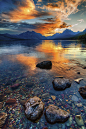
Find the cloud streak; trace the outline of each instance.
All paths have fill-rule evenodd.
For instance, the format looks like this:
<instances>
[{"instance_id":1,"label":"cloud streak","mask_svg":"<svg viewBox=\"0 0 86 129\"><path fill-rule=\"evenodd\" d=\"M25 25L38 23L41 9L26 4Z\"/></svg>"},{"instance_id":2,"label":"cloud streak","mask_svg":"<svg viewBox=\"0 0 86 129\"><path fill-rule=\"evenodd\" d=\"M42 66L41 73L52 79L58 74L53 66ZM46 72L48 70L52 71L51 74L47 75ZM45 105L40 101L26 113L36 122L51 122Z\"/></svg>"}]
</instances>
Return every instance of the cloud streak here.
<instances>
[{"instance_id":1,"label":"cloud streak","mask_svg":"<svg viewBox=\"0 0 86 129\"><path fill-rule=\"evenodd\" d=\"M68 24L63 21L65 20L69 20L69 19L68 17L72 14L74 14L78 12L79 11L78 8L78 4L79 6L82 1L83 0L63 0L65 1L60 1L51 3L47 3L49 4L43 6L42 8L44 8L50 12L54 18L48 19L44 19L44 21L48 22L46 23L42 23L44 24L37 25L37 29L36 31L44 35L49 36L47 35L51 33L52 34L53 34L57 31L54 31L58 28L63 29L61 28L65 28L72 27L72 25L66 25Z\"/></svg>"},{"instance_id":2,"label":"cloud streak","mask_svg":"<svg viewBox=\"0 0 86 129\"><path fill-rule=\"evenodd\" d=\"M67 24L67 21L70 20L69 16L78 12L79 11L78 7L82 2L86 1L86 0L57 0L53 0L53 3L52 0L20 0L10 0L10 2L13 8L10 8L9 11L6 12L4 8L4 10L1 14L1 19L5 19L10 22L13 23L20 23L23 19L23 21L28 20L28 23L30 19L40 18L38 22L35 21L35 24L31 25L32 29L35 29L35 31L42 34L43 35L47 36L52 35L56 33L56 30L64 28L73 27L73 25ZM28 24L26 30L30 27L30 24ZM5 1L7 4L7 6L9 2L6 0ZM82 17L79 22L81 23L82 21ZM16 29L20 29L19 28L18 24ZM6 25L6 24L3 20L4 25ZM21 28L22 30L23 25L23 23ZM9 27L11 27L11 28L15 25Z\"/></svg>"}]
</instances>

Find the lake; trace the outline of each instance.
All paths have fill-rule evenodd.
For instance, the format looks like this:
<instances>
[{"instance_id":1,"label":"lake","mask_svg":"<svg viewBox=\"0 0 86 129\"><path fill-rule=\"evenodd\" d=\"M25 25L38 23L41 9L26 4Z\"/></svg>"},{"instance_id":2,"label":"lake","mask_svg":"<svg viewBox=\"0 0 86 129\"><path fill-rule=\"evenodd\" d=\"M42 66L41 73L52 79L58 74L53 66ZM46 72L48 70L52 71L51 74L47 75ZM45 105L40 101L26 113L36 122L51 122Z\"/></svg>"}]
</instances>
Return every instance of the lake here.
<instances>
[{"instance_id":1,"label":"lake","mask_svg":"<svg viewBox=\"0 0 86 129\"><path fill-rule=\"evenodd\" d=\"M0 97L1 104L0 102L1 111L7 113L8 116L5 123L2 128L3 129L18 129L52 129L73 129L71 128L78 129L85 129L86 125L86 99L82 98L78 91L81 86L85 86L86 84L86 68L85 70L86 64L86 44L80 41L72 40L74 41L68 40L61 40L63 41L55 40L42 40L44 41L37 40L39 41L33 40L19 40L17 41L0 41L0 94L1 99ZM37 96L42 99L43 103L45 104L44 106L44 110L48 105L53 104L64 110L69 112L70 116L69 120L64 123L49 124L46 120L44 114L42 115L40 119L36 122L35 123L28 120L25 116L24 109L21 103L21 100L26 100L33 96ZM70 79L71 83L71 87L66 89L63 91L58 91L54 90L52 83L52 82L55 78L61 76ZM35 64L48 60L52 61L52 69L49 70L37 68ZM76 122L75 117L77 115L81 115L82 117L83 124L81 126ZM6 104L6 101L12 98L16 100L16 104ZM74 80L79 78L83 78L83 81L82 79L78 85ZM16 89L12 89L11 86L16 84L20 85Z\"/></svg>"}]
</instances>

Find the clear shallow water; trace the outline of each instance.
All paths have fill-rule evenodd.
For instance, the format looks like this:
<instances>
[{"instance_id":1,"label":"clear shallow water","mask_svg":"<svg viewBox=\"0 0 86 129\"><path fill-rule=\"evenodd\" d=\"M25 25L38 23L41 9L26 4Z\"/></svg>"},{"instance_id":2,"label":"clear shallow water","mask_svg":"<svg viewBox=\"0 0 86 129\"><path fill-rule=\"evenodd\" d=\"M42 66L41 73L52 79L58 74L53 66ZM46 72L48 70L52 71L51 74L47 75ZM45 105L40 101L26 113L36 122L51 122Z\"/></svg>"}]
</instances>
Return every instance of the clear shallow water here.
<instances>
[{"instance_id":1,"label":"clear shallow water","mask_svg":"<svg viewBox=\"0 0 86 129\"><path fill-rule=\"evenodd\" d=\"M84 122L85 124L86 116L85 118L86 110L86 100L82 99L82 98L78 92L79 87L84 86L86 85L86 70L82 68L85 66L86 60L86 46L77 41L59 41L55 40L55 41L50 40L42 41L31 41L22 40L24 41L0 42L0 78L1 94L5 94L6 100L3 100L2 103L7 102L5 101L9 98L15 98L17 101L17 105L12 106L12 105L3 106L2 109L3 112L7 112L9 115L6 126L8 129L12 126L14 128L25 129L29 128L36 129L34 128L40 129L44 127L47 127L52 129L55 128L59 129L59 128L63 129L68 128L68 129L72 128L76 128L78 129L79 127L75 121L75 115L80 114L81 114ZM37 123L34 123L28 120L27 119L24 114L24 110L20 102L23 98L25 100L29 98L36 96L37 96L41 98L44 103L46 108L49 104L53 104L63 109L70 112L71 117L73 118L72 123L69 127L68 124L69 121L65 122L67 123L61 124L57 123L53 125L47 123L45 119L44 114ZM62 76L70 79L72 83L70 88L67 89L63 91L54 91L52 83L53 79L57 76ZM47 70L36 68L36 64L40 62L47 60L51 60L52 62L52 68L51 70ZM11 90L10 86L17 83L21 84L20 85L16 90ZM83 78L83 80L78 84L73 80L77 78ZM45 93L49 94L44 98L41 96ZM82 106L80 107L77 106L77 103L82 103ZM77 96L77 100L76 102L73 98L74 94L76 98ZM6 91L11 91L8 95ZM78 75L77 72L81 72ZM9 109L12 108L11 110Z\"/></svg>"}]
</instances>

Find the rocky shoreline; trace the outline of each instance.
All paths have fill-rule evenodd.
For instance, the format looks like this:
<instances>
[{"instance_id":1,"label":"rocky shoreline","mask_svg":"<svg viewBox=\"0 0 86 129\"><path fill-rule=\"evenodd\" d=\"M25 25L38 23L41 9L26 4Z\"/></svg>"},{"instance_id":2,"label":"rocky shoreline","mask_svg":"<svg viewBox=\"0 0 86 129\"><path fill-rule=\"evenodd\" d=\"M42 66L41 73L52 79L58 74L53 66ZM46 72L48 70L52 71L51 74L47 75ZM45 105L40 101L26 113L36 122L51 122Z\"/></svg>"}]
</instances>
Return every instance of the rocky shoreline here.
<instances>
[{"instance_id":1,"label":"rocky shoreline","mask_svg":"<svg viewBox=\"0 0 86 129\"><path fill-rule=\"evenodd\" d=\"M17 129L19 127L25 129L29 128L32 129L43 129L54 128L58 129L59 128L64 129L68 129L72 128L76 129L80 128L81 129L85 129L86 127L86 116L85 118L86 110L86 85L85 87L86 80L81 78L78 78L71 82L70 81L69 79L62 77L53 78L48 75L44 74L41 78L39 74L38 77L29 77L29 82L27 82L28 78L27 80L27 75L19 81L17 80L15 84L6 86L6 88L2 86L1 85L0 102L0 112L1 110L0 117L0 127L3 129L5 128L10 129L15 128ZM74 85L75 89L71 90ZM23 82L26 82L25 86ZM29 83L31 85L29 88ZM47 80L47 84L46 86L46 82ZM76 90L77 87L78 90ZM35 121L35 123L32 122ZM52 83L53 80L53 85ZM57 88L54 87L56 86ZM84 95L84 100L83 98Z\"/></svg>"}]
</instances>

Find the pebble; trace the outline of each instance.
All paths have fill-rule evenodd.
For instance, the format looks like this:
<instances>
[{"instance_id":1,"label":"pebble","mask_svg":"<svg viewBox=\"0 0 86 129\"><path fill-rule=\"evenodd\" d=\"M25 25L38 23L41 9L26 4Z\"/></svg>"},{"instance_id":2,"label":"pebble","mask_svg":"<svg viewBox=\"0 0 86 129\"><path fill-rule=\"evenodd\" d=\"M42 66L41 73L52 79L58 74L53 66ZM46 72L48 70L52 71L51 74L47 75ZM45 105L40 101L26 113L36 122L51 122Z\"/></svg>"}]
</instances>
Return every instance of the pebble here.
<instances>
[{"instance_id":1,"label":"pebble","mask_svg":"<svg viewBox=\"0 0 86 129\"><path fill-rule=\"evenodd\" d=\"M1 103L0 101L0 109L2 109L3 105L2 101Z\"/></svg>"},{"instance_id":2,"label":"pebble","mask_svg":"<svg viewBox=\"0 0 86 129\"><path fill-rule=\"evenodd\" d=\"M55 96L51 96L54 101L56 98Z\"/></svg>"},{"instance_id":3,"label":"pebble","mask_svg":"<svg viewBox=\"0 0 86 129\"><path fill-rule=\"evenodd\" d=\"M70 118L68 120L66 124L67 126L71 126L73 121L73 119L71 115Z\"/></svg>"},{"instance_id":4,"label":"pebble","mask_svg":"<svg viewBox=\"0 0 86 129\"><path fill-rule=\"evenodd\" d=\"M77 105L76 103L77 107L82 107L82 103L77 103Z\"/></svg>"},{"instance_id":5,"label":"pebble","mask_svg":"<svg viewBox=\"0 0 86 129\"><path fill-rule=\"evenodd\" d=\"M77 125L82 126L84 125L84 122L81 116L82 115L77 115L75 116L75 120L77 124Z\"/></svg>"},{"instance_id":6,"label":"pebble","mask_svg":"<svg viewBox=\"0 0 86 129\"><path fill-rule=\"evenodd\" d=\"M83 81L83 78L77 78L79 79L75 79L74 81L79 84L82 79Z\"/></svg>"},{"instance_id":7,"label":"pebble","mask_svg":"<svg viewBox=\"0 0 86 129\"><path fill-rule=\"evenodd\" d=\"M75 95L72 96L72 101L79 101L78 97Z\"/></svg>"},{"instance_id":8,"label":"pebble","mask_svg":"<svg viewBox=\"0 0 86 129\"><path fill-rule=\"evenodd\" d=\"M7 104L15 104L16 103L16 99L11 99L11 98L7 100L6 103Z\"/></svg>"},{"instance_id":9,"label":"pebble","mask_svg":"<svg viewBox=\"0 0 86 129\"><path fill-rule=\"evenodd\" d=\"M49 93L44 93L43 95L42 93L42 98L48 98L49 97Z\"/></svg>"}]
</instances>

